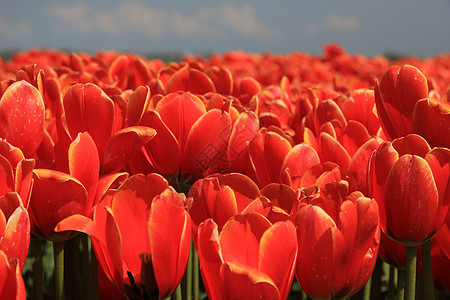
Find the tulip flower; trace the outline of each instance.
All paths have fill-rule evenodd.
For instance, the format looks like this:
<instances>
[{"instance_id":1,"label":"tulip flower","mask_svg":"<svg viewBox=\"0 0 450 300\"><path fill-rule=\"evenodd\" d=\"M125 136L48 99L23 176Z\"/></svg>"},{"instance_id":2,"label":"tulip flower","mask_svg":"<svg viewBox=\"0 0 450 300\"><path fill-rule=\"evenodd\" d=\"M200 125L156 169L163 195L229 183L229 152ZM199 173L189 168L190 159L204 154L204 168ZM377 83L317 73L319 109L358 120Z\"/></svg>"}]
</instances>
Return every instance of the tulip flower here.
<instances>
[{"instance_id":1,"label":"tulip flower","mask_svg":"<svg viewBox=\"0 0 450 300\"><path fill-rule=\"evenodd\" d=\"M371 276L376 261L379 243L379 220L378 207L376 201L365 197L359 192L354 192L347 196L348 188L347 183L343 181L339 183L328 183L318 194L304 199L297 213L293 218L297 228L298 248L299 253L296 266L296 276L302 288L309 297L315 299L348 297L360 290Z\"/></svg>"},{"instance_id":2,"label":"tulip flower","mask_svg":"<svg viewBox=\"0 0 450 300\"><path fill-rule=\"evenodd\" d=\"M18 261L17 259L8 260L7 256L4 252L0 250L0 298L5 299L26 300L26 292L24 283Z\"/></svg>"},{"instance_id":3,"label":"tulip flower","mask_svg":"<svg viewBox=\"0 0 450 300\"><path fill-rule=\"evenodd\" d=\"M112 99L106 95L101 88L93 84L76 84L68 89L65 94L63 99L58 103L58 114L56 119L59 141L57 151L64 153L68 150L70 143L74 141L79 132L88 132L94 141L97 148L101 166L101 173L104 174L116 172L121 170L130 158L154 137L156 133L154 129L141 126L136 126L124 127L117 116L118 112Z\"/></svg>"},{"instance_id":4,"label":"tulip flower","mask_svg":"<svg viewBox=\"0 0 450 300\"><path fill-rule=\"evenodd\" d=\"M138 100L138 97L134 97L133 102L129 104L133 113L127 117L130 123L154 128L157 133L152 142L148 143L143 151L130 162L130 168L133 173L140 172L147 173L155 171L163 175L176 177L180 173L188 177L192 176L197 178L217 172L223 172L228 167L227 150L232 129L232 122L229 112L214 108L208 111L200 98L192 94L183 92L176 92L167 95L158 101L154 109L150 109L149 98Z\"/></svg>"},{"instance_id":5,"label":"tulip flower","mask_svg":"<svg viewBox=\"0 0 450 300\"><path fill-rule=\"evenodd\" d=\"M437 233L444 223L450 201L448 184L450 172L450 150L443 148L430 149L428 143L420 136L412 134L397 139L392 142L383 142L378 149L372 154L368 171L369 177L369 188L373 196L380 206L380 227L390 237L406 245L418 245L431 238Z\"/></svg>"},{"instance_id":6,"label":"tulip flower","mask_svg":"<svg viewBox=\"0 0 450 300\"><path fill-rule=\"evenodd\" d=\"M422 74L418 68L410 65L405 65L401 67L394 65L385 72L380 81L376 83L375 89L375 99L377 111L380 119L382 128L389 140L391 140L413 133L412 117L415 105L421 99L428 97L428 89L427 78Z\"/></svg>"},{"instance_id":7,"label":"tulip flower","mask_svg":"<svg viewBox=\"0 0 450 300\"><path fill-rule=\"evenodd\" d=\"M7 88L0 100L0 138L5 139L14 146L20 148L24 154L24 156L28 158L34 155L42 140L44 127L44 102L40 93L37 89L27 82L23 80L14 83Z\"/></svg>"},{"instance_id":8,"label":"tulip flower","mask_svg":"<svg viewBox=\"0 0 450 300\"><path fill-rule=\"evenodd\" d=\"M108 278L115 284L122 294L134 298L148 297L157 299L161 299L170 295L180 283L186 267L189 254L191 225L190 218L184 207L184 195L176 193L162 176L155 174L146 175L135 175L129 178L116 190L111 190L99 201L92 220L81 215L75 215L60 222L56 227L55 231L76 230L81 231L91 235L95 253L100 265Z\"/></svg>"},{"instance_id":9,"label":"tulip flower","mask_svg":"<svg viewBox=\"0 0 450 300\"><path fill-rule=\"evenodd\" d=\"M29 204L30 217L32 221L32 232L37 236L54 241L63 241L74 235L67 232L61 233L56 233L54 229L57 223L70 216L76 214L82 214L89 217L92 216L94 208L101 196L112 186L116 185L125 179L127 173L115 173L99 176L100 163L96 146L92 138L88 133L84 132L79 134L75 140L71 143L66 158L68 161L67 167L68 173L56 170L46 169L33 169L34 186Z\"/></svg>"},{"instance_id":10,"label":"tulip flower","mask_svg":"<svg viewBox=\"0 0 450 300\"><path fill-rule=\"evenodd\" d=\"M392 142L384 142L372 155L369 165L369 190L379 204L380 210L380 225L384 233L393 239L406 245L406 268L407 272L406 287L406 297L413 298L415 294L415 288L417 249L417 245L426 243L427 272L423 272L425 277L431 276L431 261L430 257L431 247L429 240L440 230L444 223L449 205L450 151L446 148L438 148L430 149L429 144L420 136L412 134L396 139ZM433 297L432 283L425 285L425 293L427 297ZM428 278L425 282L432 282Z\"/></svg>"},{"instance_id":11,"label":"tulip flower","mask_svg":"<svg viewBox=\"0 0 450 300\"><path fill-rule=\"evenodd\" d=\"M249 213L232 217L224 226L220 232L216 224L212 219L208 219L201 224L198 229L197 248L200 262L202 278L209 298L213 300L222 299L286 299L291 286L297 253L297 247L294 224L289 220L272 223L259 213L249 212Z\"/></svg>"}]
</instances>

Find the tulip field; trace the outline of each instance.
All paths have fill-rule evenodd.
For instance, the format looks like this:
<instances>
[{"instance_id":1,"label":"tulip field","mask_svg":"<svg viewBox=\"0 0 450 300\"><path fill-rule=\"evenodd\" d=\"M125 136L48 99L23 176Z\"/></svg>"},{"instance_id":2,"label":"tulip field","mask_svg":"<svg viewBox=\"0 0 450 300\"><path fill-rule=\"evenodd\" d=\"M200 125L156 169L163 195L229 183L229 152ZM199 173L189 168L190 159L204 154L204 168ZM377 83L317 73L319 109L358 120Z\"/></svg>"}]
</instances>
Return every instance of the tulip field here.
<instances>
[{"instance_id":1,"label":"tulip field","mask_svg":"<svg viewBox=\"0 0 450 300\"><path fill-rule=\"evenodd\" d=\"M288 54L229 52L207 56L186 55L180 61L166 62L130 53L100 51L95 54L38 49L15 53L10 60L0 59L0 299L224 299L446 299L450 297L450 123L450 53L425 58L407 57L394 60L349 53L338 44L327 44L319 56L297 51Z\"/></svg>"}]
</instances>

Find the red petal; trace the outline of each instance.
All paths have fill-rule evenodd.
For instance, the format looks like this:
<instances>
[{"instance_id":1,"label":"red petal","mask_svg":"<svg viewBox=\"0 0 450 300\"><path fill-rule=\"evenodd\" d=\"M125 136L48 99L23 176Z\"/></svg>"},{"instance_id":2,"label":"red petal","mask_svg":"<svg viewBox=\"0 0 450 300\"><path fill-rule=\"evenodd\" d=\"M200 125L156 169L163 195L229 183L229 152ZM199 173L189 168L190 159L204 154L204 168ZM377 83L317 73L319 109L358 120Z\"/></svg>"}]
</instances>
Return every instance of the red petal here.
<instances>
[{"instance_id":1,"label":"red petal","mask_svg":"<svg viewBox=\"0 0 450 300\"><path fill-rule=\"evenodd\" d=\"M224 226L220 234L220 243L223 259L226 262L235 262L253 268L258 269L259 259L259 242L263 234L272 224L263 216L257 213L250 213L245 215L236 215Z\"/></svg>"},{"instance_id":2,"label":"red petal","mask_svg":"<svg viewBox=\"0 0 450 300\"><path fill-rule=\"evenodd\" d=\"M224 292L220 275L220 270L223 261L222 258L219 241L219 235L217 226L212 219L208 219L200 225L198 229L197 250L201 266L200 271L201 271L207 293L211 299L224 299Z\"/></svg>"},{"instance_id":3,"label":"red petal","mask_svg":"<svg viewBox=\"0 0 450 300\"><path fill-rule=\"evenodd\" d=\"M411 118L416 102L420 99L428 97L428 89L427 78L421 73L419 69L413 66L409 65L404 65L399 71L397 81L397 90L399 98L398 102L401 106L401 111L406 117Z\"/></svg>"},{"instance_id":4,"label":"red petal","mask_svg":"<svg viewBox=\"0 0 450 300\"><path fill-rule=\"evenodd\" d=\"M150 89L146 86L139 86L130 96L128 100L127 108L126 112L125 127L138 125L144 114L147 110L150 103Z\"/></svg>"},{"instance_id":5,"label":"red petal","mask_svg":"<svg viewBox=\"0 0 450 300\"><path fill-rule=\"evenodd\" d=\"M87 191L79 181L67 174L52 170L34 169L34 183L33 190L29 205L30 218L33 223L32 231L35 234L53 241L61 241L68 237L68 233L60 234L54 232L55 225L65 218L75 214L81 214L85 212L87 201Z\"/></svg>"},{"instance_id":6,"label":"red petal","mask_svg":"<svg viewBox=\"0 0 450 300\"><path fill-rule=\"evenodd\" d=\"M439 204L439 197L437 188L435 184L432 172L428 164L423 158L413 155L404 155L399 158L392 167L386 181L384 200L386 215L386 228L383 229L387 235L403 243L413 245L421 243L434 234L433 230L435 226L437 211Z\"/></svg>"},{"instance_id":7,"label":"red petal","mask_svg":"<svg viewBox=\"0 0 450 300\"><path fill-rule=\"evenodd\" d=\"M19 206L9 218L5 230L5 234L0 243L0 250L4 251L9 259L16 258L19 260L19 267L22 271L27 256L30 239L30 222L27 210L23 206Z\"/></svg>"},{"instance_id":8,"label":"red petal","mask_svg":"<svg viewBox=\"0 0 450 300\"><path fill-rule=\"evenodd\" d=\"M425 138L431 147L440 146L450 148L450 134L449 130L450 126L450 104L442 101L438 101L432 98L426 98L418 101L415 107L412 119L413 121L414 132Z\"/></svg>"},{"instance_id":9,"label":"red petal","mask_svg":"<svg viewBox=\"0 0 450 300\"><path fill-rule=\"evenodd\" d=\"M67 91L63 100L67 126L72 139L80 132L87 131L95 142L98 149L100 160L102 163L106 145L112 134L114 118L114 103L99 87L93 84L76 84Z\"/></svg>"},{"instance_id":10,"label":"red petal","mask_svg":"<svg viewBox=\"0 0 450 300\"><path fill-rule=\"evenodd\" d=\"M206 113L206 108L202 101L197 97L189 93L171 93L159 101L156 107L156 110L160 115L164 123L171 131L180 145L181 153L183 153L187 137L193 124L196 122L199 117Z\"/></svg>"},{"instance_id":11,"label":"red petal","mask_svg":"<svg viewBox=\"0 0 450 300\"><path fill-rule=\"evenodd\" d=\"M88 200L87 207L93 207L97 189L98 179L100 171L100 163L97 148L89 133L84 132L78 134L76 139L70 144L68 155L70 175L80 181L83 185L88 193Z\"/></svg>"},{"instance_id":12,"label":"red petal","mask_svg":"<svg viewBox=\"0 0 450 300\"><path fill-rule=\"evenodd\" d=\"M259 120L256 115L252 112L245 112L240 114L238 118L234 123L230 136L229 143L227 151L227 159L230 165L230 169L234 171L245 171L245 155L248 143L251 142L258 132L259 130Z\"/></svg>"},{"instance_id":13,"label":"red petal","mask_svg":"<svg viewBox=\"0 0 450 300\"><path fill-rule=\"evenodd\" d=\"M230 95L232 94L233 86L233 80L231 72L225 67L213 66L212 66L205 72L207 76L211 79L215 86L216 92L223 95Z\"/></svg>"},{"instance_id":14,"label":"red petal","mask_svg":"<svg viewBox=\"0 0 450 300\"><path fill-rule=\"evenodd\" d=\"M226 151L231 131L231 120L229 114L216 109L212 109L197 120L192 126L188 136L184 153L182 155L182 170L184 174L193 174L199 177L206 171L211 174L217 172L223 172L227 169Z\"/></svg>"},{"instance_id":15,"label":"red petal","mask_svg":"<svg viewBox=\"0 0 450 300\"><path fill-rule=\"evenodd\" d=\"M347 170L349 164L351 159L350 155L348 153L342 145L335 139L328 134L322 132L319 136L319 155L321 162L327 162L327 161L336 163L343 170Z\"/></svg>"},{"instance_id":16,"label":"red petal","mask_svg":"<svg viewBox=\"0 0 450 300\"><path fill-rule=\"evenodd\" d=\"M394 140L392 143L393 146L400 156L407 154L417 155L424 158L427 153L431 150L426 140L422 137L418 135L414 134L410 134L400 138Z\"/></svg>"},{"instance_id":17,"label":"red petal","mask_svg":"<svg viewBox=\"0 0 450 300\"><path fill-rule=\"evenodd\" d=\"M281 170L289 169L290 179L292 184L292 188L296 189L300 187L300 181L304 173L311 167L320 163L320 160L318 155L314 148L304 143L295 146L289 151L284 160Z\"/></svg>"},{"instance_id":18,"label":"red petal","mask_svg":"<svg viewBox=\"0 0 450 300\"><path fill-rule=\"evenodd\" d=\"M333 293L333 277L334 255L334 234L336 226L333 220L326 214L324 210L316 206L307 206L299 210L295 223L298 231L298 252L296 270L296 276L301 286L307 295L312 298L330 298Z\"/></svg>"},{"instance_id":19,"label":"red petal","mask_svg":"<svg viewBox=\"0 0 450 300\"><path fill-rule=\"evenodd\" d=\"M157 134L145 147L145 153L148 160L157 171L158 173L166 175L174 175L179 172L181 155L180 145L176 138L167 126L162 120L157 111L149 110L144 116L141 122L141 125L147 126L155 129Z\"/></svg>"},{"instance_id":20,"label":"red petal","mask_svg":"<svg viewBox=\"0 0 450 300\"><path fill-rule=\"evenodd\" d=\"M21 270L16 260L12 260L8 263L8 258L4 252L0 250L0 297L3 299L26 299L26 294L25 287L21 273Z\"/></svg>"},{"instance_id":21,"label":"red petal","mask_svg":"<svg viewBox=\"0 0 450 300\"><path fill-rule=\"evenodd\" d=\"M0 100L0 136L13 145L21 149L26 157L29 157L35 153L41 143L44 129L44 103L41 95L37 89L25 81L18 81L9 86L3 95Z\"/></svg>"},{"instance_id":22,"label":"red petal","mask_svg":"<svg viewBox=\"0 0 450 300\"><path fill-rule=\"evenodd\" d=\"M295 191L290 187L286 185L275 183L271 183L263 188L261 191L261 195L266 197L271 200L273 204L283 209L288 213L290 213L294 203L297 199L297 195Z\"/></svg>"},{"instance_id":23,"label":"red petal","mask_svg":"<svg viewBox=\"0 0 450 300\"><path fill-rule=\"evenodd\" d=\"M187 212L185 211L183 202L179 194L169 189L164 192L155 198L152 204L150 215L148 222L148 235L150 240L153 265L155 277L158 285L159 295L162 298L166 297L172 293L181 281L185 272L190 250L191 238L191 221Z\"/></svg>"},{"instance_id":24,"label":"red petal","mask_svg":"<svg viewBox=\"0 0 450 300\"><path fill-rule=\"evenodd\" d=\"M123 258L132 274L139 274L141 267L141 261L139 257L140 254L149 252L150 247L150 243L148 239L147 224L150 212L150 207L154 197L163 191L167 187L167 183L160 175L152 174L146 176L139 174L128 178L119 188L114 196L111 207L122 237L122 243Z\"/></svg>"},{"instance_id":25,"label":"red petal","mask_svg":"<svg viewBox=\"0 0 450 300\"><path fill-rule=\"evenodd\" d=\"M198 94L202 95L209 92L215 92L216 90L214 84L210 78L203 72L193 68L183 67L173 74L170 78L167 84L167 93L182 91L188 91L194 94Z\"/></svg>"},{"instance_id":26,"label":"red petal","mask_svg":"<svg viewBox=\"0 0 450 300\"><path fill-rule=\"evenodd\" d=\"M223 186L227 185L232 189L236 198L237 206L237 211L241 212L248 204L261 195L260 191L257 185L250 178L245 175L237 173L228 173L230 174L221 175L217 174L215 175L219 180L220 185Z\"/></svg>"},{"instance_id":27,"label":"red petal","mask_svg":"<svg viewBox=\"0 0 450 300\"><path fill-rule=\"evenodd\" d=\"M0 157L0 195L3 195L14 190L14 179L13 170L11 164L5 157L1 156Z\"/></svg>"},{"instance_id":28,"label":"red petal","mask_svg":"<svg viewBox=\"0 0 450 300\"><path fill-rule=\"evenodd\" d=\"M274 282L280 291L281 299L286 299L290 291L292 283L297 255L297 238L295 226L290 220L285 222L277 222L266 231L261 238L260 247L259 270L268 275Z\"/></svg>"},{"instance_id":29,"label":"red petal","mask_svg":"<svg viewBox=\"0 0 450 300\"><path fill-rule=\"evenodd\" d=\"M223 279L224 287L224 299L247 299L251 300L255 299L281 299L279 291L269 276L257 269L250 268L247 266L232 262L223 263L221 270L221 275Z\"/></svg>"},{"instance_id":30,"label":"red petal","mask_svg":"<svg viewBox=\"0 0 450 300\"><path fill-rule=\"evenodd\" d=\"M116 172L122 169L127 162L144 146L156 135L156 131L152 128L141 126L134 126L132 127L127 127L115 133L108 142L105 152L105 156L102 171L103 174L107 173Z\"/></svg>"}]
</instances>

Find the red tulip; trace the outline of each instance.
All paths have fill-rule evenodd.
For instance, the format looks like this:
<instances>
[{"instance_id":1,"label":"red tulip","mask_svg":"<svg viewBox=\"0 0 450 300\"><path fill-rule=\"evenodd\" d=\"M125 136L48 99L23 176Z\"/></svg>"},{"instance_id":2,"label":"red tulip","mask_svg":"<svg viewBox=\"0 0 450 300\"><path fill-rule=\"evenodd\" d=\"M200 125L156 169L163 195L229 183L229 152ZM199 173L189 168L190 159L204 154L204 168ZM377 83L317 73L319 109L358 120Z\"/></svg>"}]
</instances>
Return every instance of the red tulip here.
<instances>
[{"instance_id":1,"label":"red tulip","mask_svg":"<svg viewBox=\"0 0 450 300\"><path fill-rule=\"evenodd\" d=\"M110 190L100 201L95 211L93 220L80 215L75 215L62 221L56 226L56 231L75 230L81 231L91 235L95 252L100 265L108 278L113 281L123 294L132 298L147 295L152 298L165 298L173 292L180 282L184 274L190 249L191 227L190 218L184 207L184 195L176 193L168 184L164 178L156 174L135 175L126 180L117 190Z\"/></svg>"},{"instance_id":2,"label":"red tulip","mask_svg":"<svg viewBox=\"0 0 450 300\"><path fill-rule=\"evenodd\" d=\"M34 159L26 159L20 149L13 146L6 141L0 138L0 174L4 174L0 178L0 197L3 197L6 193L15 192L19 194L25 208L27 209L32 185L32 171L35 165Z\"/></svg>"},{"instance_id":3,"label":"red tulip","mask_svg":"<svg viewBox=\"0 0 450 300\"><path fill-rule=\"evenodd\" d=\"M30 84L23 80L14 83L7 88L0 100L0 138L6 139L11 144L21 149L26 157L31 157L37 150L42 140L44 127L44 103L40 92Z\"/></svg>"},{"instance_id":4,"label":"red tulip","mask_svg":"<svg viewBox=\"0 0 450 300\"><path fill-rule=\"evenodd\" d=\"M255 199L261 195L259 188L252 180L243 174L235 173L229 174L214 174L195 182L192 186L189 193L189 198L192 198L192 204L189 210L193 223L193 234L196 238L197 228L206 219L211 218L217 224L219 231L231 217L241 212Z\"/></svg>"},{"instance_id":5,"label":"red tulip","mask_svg":"<svg viewBox=\"0 0 450 300\"><path fill-rule=\"evenodd\" d=\"M124 166L126 162L150 140L154 137L156 133L154 129L141 126L132 126L123 128L119 118L116 117L117 112L113 100L104 93L104 91L94 84L76 84L68 89L59 105L59 113L56 118L59 141L59 148L56 150L65 153L69 147L70 143L75 140L79 132L88 132L94 141L97 148L101 166L101 173L105 174L120 171Z\"/></svg>"},{"instance_id":6,"label":"red tulip","mask_svg":"<svg viewBox=\"0 0 450 300\"><path fill-rule=\"evenodd\" d=\"M25 287L21 273L21 270L17 259L8 260L7 256L4 252L0 250L0 298L5 299L26 300L26 292Z\"/></svg>"},{"instance_id":7,"label":"red tulip","mask_svg":"<svg viewBox=\"0 0 450 300\"><path fill-rule=\"evenodd\" d=\"M412 134L405 137L396 139L392 142L383 142L378 149L372 155L369 166L369 189L380 206L380 225L383 231L390 237L404 244L413 246L420 244L434 236L442 226L446 217L450 200L448 184L450 173L450 150L443 148L434 148L432 151L426 141L420 136Z\"/></svg>"},{"instance_id":8,"label":"red tulip","mask_svg":"<svg viewBox=\"0 0 450 300\"><path fill-rule=\"evenodd\" d=\"M252 212L247 214L233 216L219 232L216 224L212 219L208 219L201 224L198 230L197 249L199 257L203 281L209 298L214 300L219 299L286 299L291 286L297 253L297 244L295 238L295 228L290 220L273 223L260 214Z\"/></svg>"},{"instance_id":9,"label":"red tulip","mask_svg":"<svg viewBox=\"0 0 450 300\"><path fill-rule=\"evenodd\" d=\"M148 126L156 130L157 134L151 143L147 144L145 148L130 164L133 172L143 172L147 173L153 171L169 176L176 175L180 172L186 176L200 177L217 172L222 172L228 167L227 154L227 149L232 128L232 121L230 115L227 111L216 109L206 111L206 107L199 97L189 93L179 92L169 94L158 101L155 108L146 110L145 106L149 107L149 99L136 101L133 105L140 106L132 109L139 117L129 117L140 125Z\"/></svg>"},{"instance_id":10,"label":"red tulip","mask_svg":"<svg viewBox=\"0 0 450 300\"><path fill-rule=\"evenodd\" d=\"M360 290L371 276L376 261L379 242L379 217L377 203L372 199L366 198L358 191L347 196L348 187L345 182L337 183L328 183L317 195L306 198L294 218L297 229L298 245L299 254L297 259L296 276L302 288L308 296L314 299L325 298L338 298L347 297Z\"/></svg>"},{"instance_id":11,"label":"red tulip","mask_svg":"<svg viewBox=\"0 0 450 300\"><path fill-rule=\"evenodd\" d=\"M385 72L379 83L377 82L375 88L375 98L376 106L383 130L388 138L391 140L413 133L412 115L417 101L424 98L428 97L428 89L427 78L416 67L409 65L405 65L401 67L394 65Z\"/></svg>"},{"instance_id":12,"label":"red tulip","mask_svg":"<svg viewBox=\"0 0 450 300\"><path fill-rule=\"evenodd\" d=\"M54 229L57 223L70 216L76 214L80 214L91 217L95 206L100 198L112 185L116 185L122 181L128 175L125 173L115 173L99 176L100 165L97 148L93 140L87 132L78 134L77 138L70 144L66 159L68 163L66 168L68 173L55 170L43 169L34 169L34 184L29 205L30 217L32 221L32 232L36 235L54 241L62 241L68 238L71 234L67 232L61 233L56 233Z\"/></svg>"},{"instance_id":13,"label":"red tulip","mask_svg":"<svg viewBox=\"0 0 450 300\"><path fill-rule=\"evenodd\" d=\"M23 269L27 255L30 242L30 223L29 216L27 211L20 202L20 199L16 193L11 193L13 198L16 194L16 199L9 199L9 203L12 207L14 200L18 206L14 209L10 209L6 207L4 202L1 203L0 218L0 250L7 256L8 260L16 259L20 271Z\"/></svg>"}]
</instances>

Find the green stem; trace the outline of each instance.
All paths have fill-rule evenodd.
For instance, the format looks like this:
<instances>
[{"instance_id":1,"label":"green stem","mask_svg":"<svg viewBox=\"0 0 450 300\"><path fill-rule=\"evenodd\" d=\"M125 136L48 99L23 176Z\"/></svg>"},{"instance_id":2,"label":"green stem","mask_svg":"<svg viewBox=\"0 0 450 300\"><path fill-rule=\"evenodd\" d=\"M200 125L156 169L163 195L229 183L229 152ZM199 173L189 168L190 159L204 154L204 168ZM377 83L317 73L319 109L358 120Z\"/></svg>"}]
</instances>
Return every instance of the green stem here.
<instances>
[{"instance_id":1,"label":"green stem","mask_svg":"<svg viewBox=\"0 0 450 300\"><path fill-rule=\"evenodd\" d=\"M404 300L405 294L405 289L406 273L406 269L402 268L400 269L398 269L398 274L397 293L397 299L400 300Z\"/></svg>"},{"instance_id":2,"label":"green stem","mask_svg":"<svg viewBox=\"0 0 450 300\"><path fill-rule=\"evenodd\" d=\"M64 292L65 294L64 287L64 242L53 242L54 259L55 271L55 292L56 300L63 300L65 297Z\"/></svg>"},{"instance_id":3,"label":"green stem","mask_svg":"<svg viewBox=\"0 0 450 300\"><path fill-rule=\"evenodd\" d=\"M365 284L363 292L363 300L370 300L371 290L372 277L370 277L366 284Z\"/></svg>"},{"instance_id":4,"label":"green stem","mask_svg":"<svg viewBox=\"0 0 450 300\"><path fill-rule=\"evenodd\" d=\"M182 300L182 297L181 284L179 284L175 291L175 299L178 300Z\"/></svg>"},{"instance_id":5,"label":"green stem","mask_svg":"<svg viewBox=\"0 0 450 300\"><path fill-rule=\"evenodd\" d=\"M38 239L34 239L36 240L32 240L31 245L32 249L31 249L34 259L33 265L34 287L34 295L36 300L43 300L43 263L42 258L43 254L42 249L42 240Z\"/></svg>"},{"instance_id":6,"label":"green stem","mask_svg":"<svg viewBox=\"0 0 450 300\"><path fill-rule=\"evenodd\" d=\"M99 298L98 277L98 262L95 255L94 250L92 246L92 243L89 243L90 247L90 254L91 258L90 265L90 274L91 278L89 292L89 299L94 300L100 299Z\"/></svg>"},{"instance_id":7,"label":"green stem","mask_svg":"<svg viewBox=\"0 0 450 300\"><path fill-rule=\"evenodd\" d=\"M433 282L432 266L431 257L431 240L428 240L428 241L422 244L422 267L424 286L424 299L435 299L434 287Z\"/></svg>"},{"instance_id":8,"label":"green stem","mask_svg":"<svg viewBox=\"0 0 450 300\"><path fill-rule=\"evenodd\" d=\"M397 270L393 265L389 265L389 270L388 289L388 298L389 300L393 300L395 296L395 277Z\"/></svg>"},{"instance_id":9,"label":"green stem","mask_svg":"<svg viewBox=\"0 0 450 300\"><path fill-rule=\"evenodd\" d=\"M199 258L197 253L195 247L191 247L193 248L193 296L194 300L199 300L200 298L200 277L199 262Z\"/></svg>"},{"instance_id":10,"label":"green stem","mask_svg":"<svg viewBox=\"0 0 450 300\"><path fill-rule=\"evenodd\" d=\"M410 300L411 300L415 299L416 277L417 252L417 246L406 246L406 282L405 295L405 299Z\"/></svg>"},{"instance_id":11,"label":"green stem","mask_svg":"<svg viewBox=\"0 0 450 300\"><path fill-rule=\"evenodd\" d=\"M187 265L186 272L186 300L192 300L192 287L193 263L193 246L191 241L190 251Z\"/></svg>"}]
</instances>

